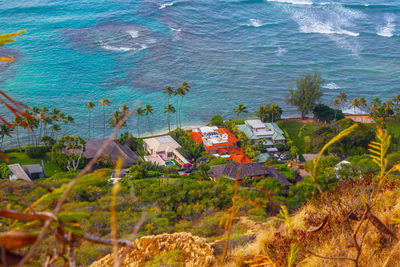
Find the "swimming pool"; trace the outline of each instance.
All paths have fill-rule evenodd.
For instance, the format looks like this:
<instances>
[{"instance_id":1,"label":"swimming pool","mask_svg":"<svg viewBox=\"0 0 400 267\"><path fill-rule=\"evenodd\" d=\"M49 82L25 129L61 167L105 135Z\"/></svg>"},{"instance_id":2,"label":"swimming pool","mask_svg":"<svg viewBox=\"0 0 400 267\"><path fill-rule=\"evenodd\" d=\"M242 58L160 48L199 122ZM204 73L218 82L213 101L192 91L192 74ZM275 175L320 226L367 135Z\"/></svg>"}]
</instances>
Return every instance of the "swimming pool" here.
<instances>
[{"instance_id":1,"label":"swimming pool","mask_svg":"<svg viewBox=\"0 0 400 267\"><path fill-rule=\"evenodd\" d=\"M172 166L176 164L172 161L167 161L164 163L168 166Z\"/></svg>"}]
</instances>

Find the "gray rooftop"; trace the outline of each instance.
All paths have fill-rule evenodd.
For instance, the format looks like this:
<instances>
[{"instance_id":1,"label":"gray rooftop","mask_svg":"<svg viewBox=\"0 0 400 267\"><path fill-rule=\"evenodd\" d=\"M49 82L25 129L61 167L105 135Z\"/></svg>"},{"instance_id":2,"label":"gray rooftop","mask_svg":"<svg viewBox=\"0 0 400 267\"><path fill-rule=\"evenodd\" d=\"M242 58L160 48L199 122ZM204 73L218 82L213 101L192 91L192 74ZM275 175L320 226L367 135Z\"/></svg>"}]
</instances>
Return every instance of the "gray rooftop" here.
<instances>
[{"instance_id":1,"label":"gray rooftop","mask_svg":"<svg viewBox=\"0 0 400 267\"><path fill-rule=\"evenodd\" d=\"M123 166L133 165L137 162L139 158L138 154L133 151L128 147L120 144L117 141L113 140L106 148L103 152L101 156L105 155L109 155L112 160L115 161L120 157L124 159ZM92 159L108 139L101 139L97 140L91 140L86 143L85 150L83 154L87 159Z\"/></svg>"},{"instance_id":2,"label":"gray rooftop","mask_svg":"<svg viewBox=\"0 0 400 267\"><path fill-rule=\"evenodd\" d=\"M248 164L243 163L241 171L239 176L239 180L241 180L245 177L259 176L262 175L273 178L279 182L284 186L288 186L292 184L290 182L286 176L278 171L272 167L264 167L263 163L246 163ZM222 176L226 176L232 180L235 180L236 178L240 163L233 162L235 163L229 163L220 165L212 166L209 171L214 175L215 178L218 178Z\"/></svg>"},{"instance_id":3,"label":"gray rooftop","mask_svg":"<svg viewBox=\"0 0 400 267\"><path fill-rule=\"evenodd\" d=\"M24 170L30 173L42 173L43 171L43 169L41 165L37 164L34 164L30 165L24 165L22 166Z\"/></svg>"}]
</instances>

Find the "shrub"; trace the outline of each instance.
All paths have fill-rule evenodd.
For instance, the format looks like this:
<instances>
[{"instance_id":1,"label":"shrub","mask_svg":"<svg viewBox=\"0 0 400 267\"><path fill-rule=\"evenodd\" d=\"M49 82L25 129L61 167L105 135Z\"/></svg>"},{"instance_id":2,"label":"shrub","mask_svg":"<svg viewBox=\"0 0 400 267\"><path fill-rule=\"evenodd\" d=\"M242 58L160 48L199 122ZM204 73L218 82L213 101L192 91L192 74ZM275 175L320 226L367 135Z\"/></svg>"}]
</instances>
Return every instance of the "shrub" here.
<instances>
[{"instance_id":1,"label":"shrub","mask_svg":"<svg viewBox=\"0 0 400 267\"><path fill-rule=\"evenodd\" d=\"M38 158L44 158L46 154L47 148L42 146L40 147L36 147L30 146L25 148L25 151L28 156L28 157L37 159Z\"/></svg>"},{"instance_id":2,"label":"shrub","mask_svg":"<svg viewBox=\"0 0 400 267\"><path fill-rule=\"evenodd\" d=\"M216 115L212 117L210 121L210 124L216 126L220 127L221 126L224 124L222 116L218 115Z\"/></svg>"},{"instance_id":3,"label":"shrub","mask_svg":"<svg viewBox=\"0 0 400 267\"><path fill-rule=\"evenodd\" d=\"M1 163L0 166L0 174L2 178L8 178L12 173L10 169L8 167L6 163Z\"/></svg>"},{"instance_id":4,"label":"shrub","mask_svg":"<svg viewBox=\"0 0 400 267\"><path fill-rule=\"evenodd\" d=\"M275 145L279 152L284 152L289 150L290 149L288 145L283 143L279 143L275 144Z\"/></svg>"}]
</instances>

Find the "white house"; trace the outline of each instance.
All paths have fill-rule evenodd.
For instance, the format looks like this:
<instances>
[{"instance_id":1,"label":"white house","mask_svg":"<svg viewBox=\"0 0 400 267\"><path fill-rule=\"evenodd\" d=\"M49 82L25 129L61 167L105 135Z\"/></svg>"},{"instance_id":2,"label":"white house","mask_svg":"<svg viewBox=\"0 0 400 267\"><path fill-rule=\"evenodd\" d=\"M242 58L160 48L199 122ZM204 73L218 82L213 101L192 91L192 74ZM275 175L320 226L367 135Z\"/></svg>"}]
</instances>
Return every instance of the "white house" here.
<instances>
[{"instance_id":1,"label":"white house","mask_svg":"<svg viewBox=\"0 0 400 267\"><path fill-rule=\"evenodd\" d=\"M176 160L179 164L183 165L189 163L190 163L177 149L181 147L170 135L161 136L152 138L148 138L143 140L143 147L146 153L150 155L144 157L145 161L149 161L162 166L169 165L174 165L171 160Z\"/></svg>"}]
</instances>

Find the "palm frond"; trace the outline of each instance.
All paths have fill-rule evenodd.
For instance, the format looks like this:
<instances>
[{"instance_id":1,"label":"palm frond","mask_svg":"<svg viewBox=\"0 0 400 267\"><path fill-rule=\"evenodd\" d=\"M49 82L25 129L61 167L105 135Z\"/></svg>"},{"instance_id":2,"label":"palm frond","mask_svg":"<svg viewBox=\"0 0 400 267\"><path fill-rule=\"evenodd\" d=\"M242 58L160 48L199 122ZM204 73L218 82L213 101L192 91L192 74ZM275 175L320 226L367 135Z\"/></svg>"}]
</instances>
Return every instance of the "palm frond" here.
<instances>
[{"instance_id":1,"label":"palm frond","mask_svg":"<svg viewBox=\"0 0 400 267\"><path fill-rule=\"evenodd\" d=\"M316 182L316 171L320 160L323 154L330 146L339 141L343 138L347 136L353 132L358 126L358 124L355 124L350 127L342 131L336 136L330 140L327 144L325 144L321 151L319 153L314 163L313 174L312 178L314 183L317 187L320 192L321 194L322 192L322 191L320 187Z\"/></svg>"}]
</instances>

